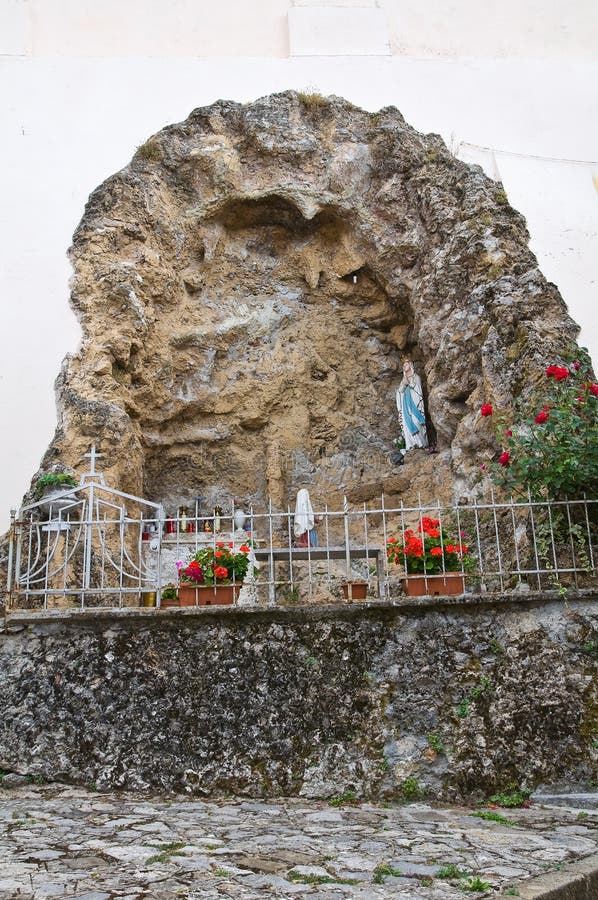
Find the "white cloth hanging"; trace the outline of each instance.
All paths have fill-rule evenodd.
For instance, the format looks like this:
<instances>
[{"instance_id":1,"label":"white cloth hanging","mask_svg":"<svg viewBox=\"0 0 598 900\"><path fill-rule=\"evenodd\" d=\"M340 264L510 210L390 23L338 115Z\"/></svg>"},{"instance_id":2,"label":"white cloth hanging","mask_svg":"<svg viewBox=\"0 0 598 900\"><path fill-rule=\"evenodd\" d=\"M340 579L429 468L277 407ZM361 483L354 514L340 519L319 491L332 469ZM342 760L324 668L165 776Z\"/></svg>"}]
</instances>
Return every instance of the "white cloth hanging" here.
<instances>
[{"instance_id":1,"label":"white cloth hanging","mask_svg":"<svg viewBox=\"0 0 598 900\"><path fill-rule=\"evenodd\" d=\"M315 521L308 490L303 488L298 491L296 502L294 520L294 533L297 538L303 534L313 529Z\"/></svg>"}]
</instances>

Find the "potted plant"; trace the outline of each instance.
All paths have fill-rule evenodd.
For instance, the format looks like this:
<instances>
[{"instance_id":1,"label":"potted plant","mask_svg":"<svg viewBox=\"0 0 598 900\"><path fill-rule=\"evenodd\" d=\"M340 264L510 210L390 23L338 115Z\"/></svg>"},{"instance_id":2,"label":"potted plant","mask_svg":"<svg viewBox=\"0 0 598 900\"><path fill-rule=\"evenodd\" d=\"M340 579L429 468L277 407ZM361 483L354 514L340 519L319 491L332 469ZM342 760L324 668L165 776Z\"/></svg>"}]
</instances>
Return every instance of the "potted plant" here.
<instances>
[{"instance_id":1,"label":"potted plant","mask_svg":"<svg viewBox=\"0 0 598 900\"><path fill-rule=\"evenodd\" d=\"M467 546L459 540L452 539L437 519L422 517L416 531L410 528L405 530L400 537L389 537L387 544L387 557L390 563L403 566L408 577L403 581L403 587L408 596L441 595L456 595L464 593L464 573L471 568L472 562Z\"/></svg>"},{"instance_id":2,"label":"potted plant","mask_svg":"<svg viewBox=\"0 0 598 900\"><path fill-rule=\"evenodd\" d=\"M161 608L169 608L179 606L178 592L176 586L172 583L168 583L162 588L161 593L160 604Z\"/></svg>"},{"instance_id":3,"label":"potted plant","mask_svg":"<svg viewBox=\"0 0 598 900\"><path fill-rule=\"evenodd\" d=\"M51 518L57 515L60 510L71 506L74 500L72 489L78 486L78 480L74 475L62 473L48 473L37 479L33 499L45 501L38 507Z\"/></svg>"},{"instance_id":4,"label":"potted plant","mask_svg":"<svg viewBox=\"0 0 598 900\"><path fill-rule=\"evenodd\" d=\"M236 552L233 543L216 542L215 547L206 547L198 550L187 565L181 562L176 564L179 571L179 598L181 606L194 605L232 605L236 599L249 567L249 555L252 549L248 544L242 544Z\"/></svg>"}]
</instances>

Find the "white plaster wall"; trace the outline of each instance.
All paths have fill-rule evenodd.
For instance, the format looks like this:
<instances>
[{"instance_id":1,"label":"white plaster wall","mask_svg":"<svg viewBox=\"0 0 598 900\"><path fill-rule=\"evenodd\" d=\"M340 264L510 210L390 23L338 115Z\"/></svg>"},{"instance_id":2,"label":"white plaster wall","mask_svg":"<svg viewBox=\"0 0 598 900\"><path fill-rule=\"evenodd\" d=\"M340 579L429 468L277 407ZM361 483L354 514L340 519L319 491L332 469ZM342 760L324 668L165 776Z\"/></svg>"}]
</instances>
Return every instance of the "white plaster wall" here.
<instances>
[{"instance_id":1,"label":"white plaster wall","mask_svg":"<svg viewBox=\"0 0 598 900\"><path fill-rule=\"evenodd\" d=\"M217 0L28 0L0 0L0 53L7 52L3 44L12 46L10 52L26 52L34 55L112 57L122 56L285 57L289 54L287 16L290 9L314 10L314 22L325 9L374 10L374 20L380 11L385 20L392 54L439 57L595 59L598 45L598 4L593 0L457 0Z\"/></svg>"},{"instance_id":2,"label":"white plaster wall","mask_svg":"<svg viewBox=\"0 0 598 900\"><path fill-rule=\"evenodd\" d=\"M334 6L294 7L288 11L289 39L290 56L341 56L345 55L364 56L390 55L390 46L388 38L388 24L383 10L371 7L362 8Z\"/></svg>"},{"instance_id":3,"label":"white plaster wall","mask_svg":"<svg viewBox=\"0 0 598 900\"><path fill-rule=\"evenodd\" d=\"M161 57L288 56L287 12L290 5L289 0L154 0L0 0L4 26L0 31L0 54L2 50L2 31L22 34L23 52L36 56L81 57Z\"/></svg>"},{"instance_id":4,"label":"white plaster wall","mask_svg":"<svg viewBox=\"0 0 598 900\"><path fill-rule=\"evenodd\" d=\"M263 5L239 3L237 19L229 17L225 39L218 16L235 3L224 0L217 13L203 0L172 0L179 33L188 31L186 17L202 11L204 45L224 47L231 55L225 59L198 59L191 55L188 32L176 43L172 31L164 31L163 58L152 57L147 32L130 26L124 39L121 26L124 4L105 0L100 9L113 8L117 45L98 32L89 45L80 44L82 26L95 35L97 27L67 18L88 5L86 0L0 0L0 195L2 199L0 222L0 403L4 412L0 462L0 529L7 523L9 505L17 505L54 430L55 416L52 383L65 353L76 348L80 332L68 307L68 268L65 253L89 193L104 179L127 163L137 145L166 124L185 118L191 109L223 97L244 101L290 87L339 94L370 110L394 104L416 128L474 144L547 157L587 160L598 159L598 64L586 58L586 30L564 44L569 60L481 59L389 57L285 58L289 37L276 30L291 3L265 0ZM592 168L497 154L496 161L512 202L527 216L534 249L546 274L559 286L575 318L583 325L582 338L598 360L598 329L592 309L598 272L598 195L592 183ZM271 58L242 59L245 8L263 9L262 21L245 33L264 35L254 46ZM463 146L459 155L482 162L492 174L492 157ZM404 13L418 9L414 3L387 3L377 5ZM80 46L98 51L96 59L72 54ZM547 22L558 5L553 0L546 5ZM147 55L135 57L138 37ZM467 48L471 52L477 35L473 28ZM115 45L123 55L108 55ZM434 27L430 40L440 40ZM165 7L158 0L151 7Z\"/></svg>"},{"instance_id":5,"label":"white plaster wall","mask_svg":"<svg viewBox=\"0 0 598 900\"><path fill-rule=\"evenodd\" d=\"M505 58L595 59L598 46L598 4L592 0L490 0L380 0L388 18L392 53L426 56Z\"/></svg>"}]
</instances>

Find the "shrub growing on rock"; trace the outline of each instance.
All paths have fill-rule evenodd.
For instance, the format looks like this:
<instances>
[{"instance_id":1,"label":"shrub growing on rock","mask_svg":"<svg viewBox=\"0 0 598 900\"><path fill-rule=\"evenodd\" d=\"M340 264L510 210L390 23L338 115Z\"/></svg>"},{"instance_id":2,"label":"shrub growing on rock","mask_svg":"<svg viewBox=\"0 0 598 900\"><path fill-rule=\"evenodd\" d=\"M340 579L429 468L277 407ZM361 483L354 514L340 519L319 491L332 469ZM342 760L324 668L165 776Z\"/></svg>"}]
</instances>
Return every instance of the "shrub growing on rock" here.
<instances>
[{"instance_id":1,"label":"shrub growing on rock","mask_svg":"<svg viewBox=\"0 0 598 900\"><path fill-rule=\"evenodd\" d=\"M574 498L581 495L596 496L598 489L598 385L594 382L589 359L583 350L579 358L560 365L550 365L545 370L541 385L532 395L516 401L512 418L495 411L488 402L481 407L480 416L493 421L502 450L497 461L491 465L490 472L494 481L516 495L530 493L533 499L555 499Z\"/></svg>"}]
</instances>

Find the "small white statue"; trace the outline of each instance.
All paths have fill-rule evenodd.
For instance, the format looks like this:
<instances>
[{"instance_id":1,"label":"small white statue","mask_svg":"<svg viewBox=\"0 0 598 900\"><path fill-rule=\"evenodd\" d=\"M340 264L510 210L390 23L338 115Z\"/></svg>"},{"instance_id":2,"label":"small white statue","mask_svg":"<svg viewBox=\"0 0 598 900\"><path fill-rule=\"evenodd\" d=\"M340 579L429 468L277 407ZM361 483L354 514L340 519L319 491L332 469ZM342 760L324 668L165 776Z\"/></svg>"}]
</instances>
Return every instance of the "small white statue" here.
<instances>
[{"instance_id":1,"label":"small white statue","mask_svg":"<svg viewBox=\"0 0 598 900\"><path fill-rule=\"evenodd\" d=\"M405 447L402 451L403 455L412 448L428 448L428 440L425 422L425 413L423 395L420 377L416 373L412 361L406 359L403 364L403 376L396 393L396 401L405 443Z\"/></svg>"}]
</instances>

